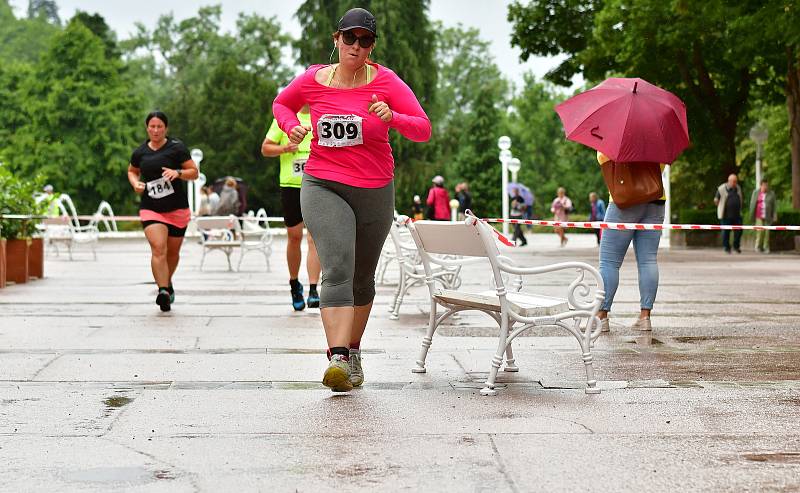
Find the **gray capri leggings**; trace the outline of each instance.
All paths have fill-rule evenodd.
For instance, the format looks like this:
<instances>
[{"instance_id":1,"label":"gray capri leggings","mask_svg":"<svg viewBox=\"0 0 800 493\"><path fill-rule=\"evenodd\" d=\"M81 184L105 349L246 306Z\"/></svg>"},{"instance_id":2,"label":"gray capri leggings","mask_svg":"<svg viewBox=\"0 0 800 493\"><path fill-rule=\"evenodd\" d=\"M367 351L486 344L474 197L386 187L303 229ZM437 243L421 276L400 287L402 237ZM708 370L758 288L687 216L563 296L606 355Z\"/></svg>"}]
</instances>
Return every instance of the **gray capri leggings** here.
<instances>
[{"instance_id":1,"label":"gray capri leggings","mask_svg":"<svg viewBox=\"0 0 800 493\"><path fill-rule=\"evenodd\" d=\"M375 272L382 248L391 226L394 208L394 182L377 189L355 187L332 181L319 179L305 173L302 183L300 197L302 213L305 224L314 239L322 268L320 299L320 307L342 307L367 305L373 301L375 294Z\"/></svg>"}]
</instances>

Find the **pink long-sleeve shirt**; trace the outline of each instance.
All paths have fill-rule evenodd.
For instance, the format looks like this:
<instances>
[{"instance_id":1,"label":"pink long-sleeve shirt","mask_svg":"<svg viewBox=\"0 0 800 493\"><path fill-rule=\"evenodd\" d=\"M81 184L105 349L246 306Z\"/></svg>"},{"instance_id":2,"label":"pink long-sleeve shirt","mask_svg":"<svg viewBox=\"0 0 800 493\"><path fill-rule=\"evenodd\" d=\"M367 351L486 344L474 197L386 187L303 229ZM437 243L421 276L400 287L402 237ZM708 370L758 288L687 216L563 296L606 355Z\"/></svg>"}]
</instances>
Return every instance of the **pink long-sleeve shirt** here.
<instances>
[{"instance_id":1,"label":"pink long-sleeve shirt","mask_svg":"<svg viewBox=\"0 0 800 493\"><path fill-rule=\"evenodd\" d=\"M394 72L385 67L375 64L378 73L370 83L356 88L332 88L315 81L315 74L326 65L313 65L303 74L294 79L290 85L278 95L273 104L273 113L281 129L288 134L300 123L295 115L306 102L310 105L313 136L311 143L311 154L305 165L305 173L314 177L363 188L380 188L392 181L394 174L394 162L388 134L390 128L394 128L402 135L415 142L424 142L430 139L431 133L430 121L411 90ZM320 130L318 123L322 115L353 115L362 119L363 143L355 145L336 147L319 145ZM392 120L385 124L376 114L368 112L374 94L379 101L386 102L393 115Z\"/></svg>"}]
</instances>

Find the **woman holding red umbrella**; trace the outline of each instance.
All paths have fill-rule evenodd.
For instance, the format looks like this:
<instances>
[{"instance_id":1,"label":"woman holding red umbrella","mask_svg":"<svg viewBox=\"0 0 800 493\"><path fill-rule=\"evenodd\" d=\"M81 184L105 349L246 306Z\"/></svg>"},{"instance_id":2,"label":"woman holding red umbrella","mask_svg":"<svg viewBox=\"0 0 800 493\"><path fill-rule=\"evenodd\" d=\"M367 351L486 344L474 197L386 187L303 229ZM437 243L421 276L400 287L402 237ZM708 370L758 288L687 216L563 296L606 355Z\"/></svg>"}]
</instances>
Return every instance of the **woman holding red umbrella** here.
<instances>
[{"instance_id":1,"label":"woman holding red umbrella","mask_svg":"<svg viewBox=\"0 0 800 493\"><path fill-rule=\"evenodd\" d=\"M605 222L616 223L662 224L664 219L665 198L660 172L666 163L672 163L689 144L689 137L685 106L681 100L671 93L638 78L610 78L594 88L578 95L557 106L556 111L562 121L567 138L597 150L597 157L610 193ZM633 242L639 274L640 314L632 329L651 331L650 314L655 300L659 279L657 256L661 233L654 230L628 230L608 229L603 233L600 246L600 268L605 290L605 300L598 314L602 321L602 331L609 331L608 317L619 282L619 271L629 244Z\"/></svg>"}]
</instances>

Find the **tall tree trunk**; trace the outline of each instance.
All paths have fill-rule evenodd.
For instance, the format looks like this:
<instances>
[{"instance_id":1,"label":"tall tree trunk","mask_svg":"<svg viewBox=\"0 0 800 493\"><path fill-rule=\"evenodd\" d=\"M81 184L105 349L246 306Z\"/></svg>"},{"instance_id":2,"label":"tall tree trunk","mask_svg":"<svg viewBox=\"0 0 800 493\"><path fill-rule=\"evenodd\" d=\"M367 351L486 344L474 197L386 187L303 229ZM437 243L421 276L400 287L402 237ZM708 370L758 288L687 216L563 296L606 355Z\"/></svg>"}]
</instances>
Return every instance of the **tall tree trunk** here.
<instances>
[{"instance_id":1,"label":"tall tree trunk","mask_svg":"<svg viewBox=\"0 0 800 493\"><path fill-rule=\"evenodd\" d=\"M800 62L799 55L794 46L786 46L787 62L786 100L788 113L791 149L792 175L792 207L795 209L800 209Z\"/></svg>"}]
</instances>

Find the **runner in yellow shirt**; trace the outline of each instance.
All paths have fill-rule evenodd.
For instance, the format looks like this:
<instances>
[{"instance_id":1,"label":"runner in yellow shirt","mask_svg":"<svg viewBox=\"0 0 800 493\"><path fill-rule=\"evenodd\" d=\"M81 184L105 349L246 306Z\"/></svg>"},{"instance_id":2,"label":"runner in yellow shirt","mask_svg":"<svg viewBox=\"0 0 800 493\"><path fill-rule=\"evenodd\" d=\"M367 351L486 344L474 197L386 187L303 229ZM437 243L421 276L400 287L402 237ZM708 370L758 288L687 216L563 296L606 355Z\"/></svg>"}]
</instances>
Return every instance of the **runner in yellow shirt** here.
<instances>
[{"instance_id":1,"label":"runner in yellow shirt","mask_svg":"<svg viewBox=\"0 0 800 493\"><path fill-rule=\"evenodd\" d=\"M303 310L306 305L303 296L303 286L298 279L299 271L302 258L301 246L304 226L300 203L300 189L305 164L310 154L312 132L308 133L303 141L298 145L290 143L288 137L278 126L277 121L273 120L262 146L262 154L266 157L280 156L280 184L283 213L288 236L287 255L287 262L290 275L290 282L293 308L297 311ZM310 308L319 308L319 297L317 289L321 268L314 242L309 232L307 236L308 250L306 265L310 285L307 303ZM311 126L309 108L306 104L297 115L302 125Z\"/></svg>"}]
</instances>

